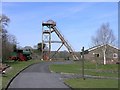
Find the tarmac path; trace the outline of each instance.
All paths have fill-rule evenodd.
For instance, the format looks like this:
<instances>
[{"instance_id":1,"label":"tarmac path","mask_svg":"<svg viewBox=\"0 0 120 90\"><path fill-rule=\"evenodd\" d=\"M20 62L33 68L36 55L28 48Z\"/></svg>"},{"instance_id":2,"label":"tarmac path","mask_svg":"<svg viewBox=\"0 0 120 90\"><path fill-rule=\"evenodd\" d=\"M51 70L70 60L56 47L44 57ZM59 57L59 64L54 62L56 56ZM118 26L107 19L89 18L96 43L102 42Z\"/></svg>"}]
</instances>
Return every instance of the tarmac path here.
<instances>
[{"instance_id":1,"label":"tarmac path","mask_svg":"<svg viewBox=\"0 0 120 90\"><path fill-rule=\"evenodd\" d=\"M10 84L8 88L8 90L15 89L15 88L17 89L21 88L21 89L25 88L24 89L30 88L29 89L31 88L36 89L40 88L38 89L42 88L40 89L45 88L64 88L65 90L68 89L66 90L71 90L68 86L64 84L62 79L61 78L60 74L55 73L51 73L49 69L49 65L54 63L55 65L55 63L58 64L64 64L62 63L66 64L63 62L41 62L36 64L35 64L29 67L23 71L16 77L13 80Z\"/></svg>"}]
</instances>

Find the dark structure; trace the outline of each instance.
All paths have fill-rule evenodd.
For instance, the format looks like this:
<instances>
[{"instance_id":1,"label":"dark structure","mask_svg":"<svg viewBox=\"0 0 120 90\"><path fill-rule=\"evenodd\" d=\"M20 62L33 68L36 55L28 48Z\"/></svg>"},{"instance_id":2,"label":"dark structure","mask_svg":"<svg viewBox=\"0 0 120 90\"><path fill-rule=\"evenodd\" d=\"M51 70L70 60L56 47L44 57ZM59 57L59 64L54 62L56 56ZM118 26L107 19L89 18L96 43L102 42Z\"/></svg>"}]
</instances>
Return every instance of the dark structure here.
<instances>
[{"instance_id":1,"label":"dark structure","mask_svg":"<svg viewBox=\"0 0 120 90\"><path fill-rule=\"evenodd\" d=\"M43 60L50 60L56 55L63 45L67 48L69 52L73 57L74 60L78 60L78 58L75 54L74 51L68 42L59 31L56 26L56 22L55 22L52 20L48 20L47 22L43 22L42 25L42 54ZM56 50L55 54L51 56L51 45L53 42L54 44L57 43L61 43L60 47ZM57 41L51 40L51 34L54 32L56 34L61 41ZM43 44L45 44L49 46L44 48L43 48Z\"/></svg>"}]
</instances>

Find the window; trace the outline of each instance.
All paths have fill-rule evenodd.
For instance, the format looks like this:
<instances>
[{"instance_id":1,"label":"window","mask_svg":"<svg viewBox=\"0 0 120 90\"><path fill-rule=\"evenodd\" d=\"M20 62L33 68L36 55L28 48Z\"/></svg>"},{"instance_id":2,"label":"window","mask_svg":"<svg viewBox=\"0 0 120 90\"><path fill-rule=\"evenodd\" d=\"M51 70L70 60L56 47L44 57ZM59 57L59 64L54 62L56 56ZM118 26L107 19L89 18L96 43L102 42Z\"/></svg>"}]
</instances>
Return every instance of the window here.
<instances>
[{"instance_id":1,"label":"window","mask_svg":"<svg viewBox=\"0 0 120 90\"><path fill-rule=\"evenodd\" d=\"M117 53L113 53L113 58L118 58L118 54Z\"/></svg>"},{"instance_id":2,"label":"window","mask_svg":"<svg viewBox=\"0 0 120 90\"><path fill-rule=\"evenodd\" d=\"M100 57L100 54L98 53L93 53L94 57Z\"/></svg>"}]
</instances>

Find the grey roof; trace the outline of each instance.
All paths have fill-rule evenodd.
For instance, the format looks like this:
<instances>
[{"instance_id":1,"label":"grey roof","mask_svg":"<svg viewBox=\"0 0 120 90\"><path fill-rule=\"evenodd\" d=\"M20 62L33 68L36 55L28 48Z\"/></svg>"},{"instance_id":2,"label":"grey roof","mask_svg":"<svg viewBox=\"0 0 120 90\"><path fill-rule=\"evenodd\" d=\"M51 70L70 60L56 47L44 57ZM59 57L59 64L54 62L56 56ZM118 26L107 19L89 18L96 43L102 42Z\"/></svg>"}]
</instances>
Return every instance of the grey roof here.
<instances>
[{"instance_id":1,"label":"grey roof","mask_svg":"<svg viewBox=\"0 0 120 90\"><path fill-rule=\"evenodd\" d=\"M94 46L86 50L90 51L94 50L103 46L105 45L96 45L98 46ZM118 50L120 50L118 47L108 44L107 45L114 48Z\"/></svg>"}]
</instances>

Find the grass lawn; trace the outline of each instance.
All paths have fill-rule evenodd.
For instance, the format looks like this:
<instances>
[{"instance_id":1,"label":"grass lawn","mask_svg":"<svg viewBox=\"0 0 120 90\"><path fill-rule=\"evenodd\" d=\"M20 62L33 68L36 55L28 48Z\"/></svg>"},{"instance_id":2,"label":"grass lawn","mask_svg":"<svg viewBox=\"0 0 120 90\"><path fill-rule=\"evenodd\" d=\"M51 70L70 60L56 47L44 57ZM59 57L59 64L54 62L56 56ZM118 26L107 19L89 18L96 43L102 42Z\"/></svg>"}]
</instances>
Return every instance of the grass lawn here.
<instances>
[{"instance_id":1,"label":"grass lawn","mask_svg":"<svg viewBox=\"0 0 120 90\"><path fill-rule=\"evenodd\" d=\"M2 89L2 76L0 76L0 90Z\"/></svg>"},{"instance_id":2,"label":"grass lawn","mask_svg":"<svg viewBox=\"0 0 120 90\"><path fill-rule=\"evenodd\" d=\"M86 80L80 79L65 79L65 83L72 87L73 88L118 88L118 80L108 79L93 79L87 78ZM86 70L84 71L86 75L102 76L111 77L118 77L118 66L117 64L101 65L97 65L97 66L96 68L96 64L88 62L85 62L84 69ZM82 74L82 66L81 62L76 62L72 64L63 64L63 65L61 64L57 65L55 64L50 66L50 68L52 71L60 73L60 72L69 73L73 73Z\"/></svg>"},{"instance_id":3,"label":"grass lawn","mask_svg":"<svg viewBox=\"0 0 120 90\"><path fill-rule=\"evenodd\" d=\"M14 61L11 62L9 61L5 63L9 65L13 68L8 72L7 74L6 72L6 75L2 77L2 88L5 88L9 81L20 71L26 67L32 64L40 62L40 60L30 60L26 61L16 61L12 62Z\"/></svg>"},{"instance_id":4,"label":"grass lawn","mask_svg":"<svg viewBox=\"0 0 120 90\"><path fill-rule=\"evenodd\" d=\"M60 64L58 65L54 64L50 66L50 70L52 70L52 71L60 73L60 72L69 73L80 73L80 68L81 68L79 64Z\"/></svg>"},{"instance_id":5,"label":"grass lawn","mask_svg":"<svg viewBox=\"0 0 120 90\"><path fill-rule=\"evenodd\" d=\"M67 79L66 78L65 83L69 85L73 88L118 88L118 80L114 80L110 79L112 80L108 79L88 79L88 78L84 80L82 79Z\"/></svg>"},{"instance_id":6,"label":"grass lawn","mask_svg":"<svg viewBox=\"0 0 120 90\"><path fill-rule=\"evenodd\" d=\"M85 66L84 70L85 68L85 74L88 75L103 76L114 77L118 77L118 65L117 64L103 65L98 65L96 68L96 65L92 63L88 62L85 62L84 68ZM81 74L82 72L82 64L80 62L76 62L72 64L55 65L57 64L55 64L50 66L50 69L55 72L59 72L60 74L60 72L69 73L76 73Z\"/></svg>"}]
</instances>

